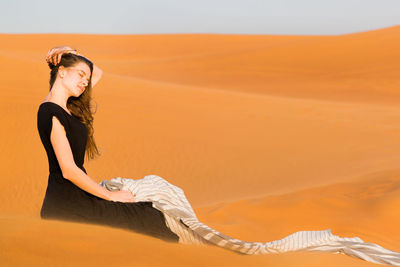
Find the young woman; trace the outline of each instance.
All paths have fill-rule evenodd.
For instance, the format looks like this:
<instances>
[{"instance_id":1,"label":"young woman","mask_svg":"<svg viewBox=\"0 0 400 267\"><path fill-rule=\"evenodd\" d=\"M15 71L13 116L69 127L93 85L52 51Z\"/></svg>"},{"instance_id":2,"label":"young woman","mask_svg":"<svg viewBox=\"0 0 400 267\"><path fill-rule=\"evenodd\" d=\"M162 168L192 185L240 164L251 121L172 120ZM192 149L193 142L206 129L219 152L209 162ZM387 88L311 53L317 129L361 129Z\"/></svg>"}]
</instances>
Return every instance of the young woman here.
<instances>
[{"instance_id":1,"label":"young woman","mask_svg":"<svg viewBox=\"0 0 400 267\"><path fill-rule=\"evenodd\" d=\"M92 89L102 76L102 71L87 58L81 55L75 50L67 46L62 46L51 49L46 56L46 60L51 70L50 75L50 91L38 108L37 119L37 125L40 137L47 154L49 166L48 184L40 214L42 219L55 219L100 224L129 229L137 232L150 235L167 241L179 242L178 236L167 227L163 213L152 207L151 202L135 202L135 197L130 191L110 191L95 182L87 173L83 166L85 153L88 159L92 159L100 154L97 148L93 135L93 117L91 107L91 95Z\"/></svg>"},{"instance_id":2,"label":"young woman","mask_svg":"<svg viewBox=\"0 0 400 267\"><path fill-rule=\"evenodd\" d=\"M182 190L156 175L150 175L138 180L129 179L118 177L98 184L88 176L83 166L85 153L90 159L99 154L93 136L93 118L91 110L91 90L101 77L102 71L88 59L69 47L58 47L49 51L46 59L51 69L50 78L50 91L38 111L37 124L41 140L47 153L49 165L48 185L41 212L41 217L47 219L57 219L101 224L128 229L153 236L167 241L194 244L213 244L239 253L250 254L264 254L294 251L322 251L345 254L372 262L391 265L400 266L400 253L388 250L376 244L364 242L357 237L347 238L332 235L330 229L322 231L299 231L282 239L265 243L259 242L248 242L229 237L199 222Z\"/></svg>"}]
</instances>

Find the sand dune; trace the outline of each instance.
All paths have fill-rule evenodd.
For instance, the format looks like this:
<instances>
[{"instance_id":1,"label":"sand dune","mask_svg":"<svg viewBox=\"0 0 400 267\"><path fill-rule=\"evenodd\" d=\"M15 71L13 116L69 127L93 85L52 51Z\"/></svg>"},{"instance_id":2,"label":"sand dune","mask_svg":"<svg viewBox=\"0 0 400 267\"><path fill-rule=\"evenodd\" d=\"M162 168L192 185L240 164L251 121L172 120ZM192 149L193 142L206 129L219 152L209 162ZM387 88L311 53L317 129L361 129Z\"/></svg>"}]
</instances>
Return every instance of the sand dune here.
<instances>
[{"instance_id":1,"label":"sand dune","mask_svg":"<svg viewBox=\"0 0 400 267\"><path fill-rule=\"evenodd\" d=\"M0 89L3 95L0 101L2 131L0 147L2 193L0 197L0 260L7 265L52 265L55 261L66 266L67 261L81 265L106 265L110 263L156 266L161 265L203 265L209 258L214 265L240 265L307 266L370 265L366 262L345 256L322 253L292 253L252 257L237 255L218 248L175 245L122 230L90 225L40 220L39 212L47 184L47 159L36 129L36 111L48 92L48 69L43 58L51 47L66 44L77 48L96 62L104 71L104 77L94 89L94 97L98 105L95 121L95 138L103 154L99 159L84 163L89 175L97 181L118 177L139 179L149 174L155 174L184 189L201 221L231 236L250 241L268 241L280 239L296 231L331 229L333 234L348 237L357 237L400 252L399 225L400 184L399 153L400 146L399 69L400 26L375 31L335 36L283 36L192 34L182 35L16 35L0 34L0 71L2 75ZM127 260L123 255L126 250L131 251L135 259Z\"/></svg>"}]
</instances>

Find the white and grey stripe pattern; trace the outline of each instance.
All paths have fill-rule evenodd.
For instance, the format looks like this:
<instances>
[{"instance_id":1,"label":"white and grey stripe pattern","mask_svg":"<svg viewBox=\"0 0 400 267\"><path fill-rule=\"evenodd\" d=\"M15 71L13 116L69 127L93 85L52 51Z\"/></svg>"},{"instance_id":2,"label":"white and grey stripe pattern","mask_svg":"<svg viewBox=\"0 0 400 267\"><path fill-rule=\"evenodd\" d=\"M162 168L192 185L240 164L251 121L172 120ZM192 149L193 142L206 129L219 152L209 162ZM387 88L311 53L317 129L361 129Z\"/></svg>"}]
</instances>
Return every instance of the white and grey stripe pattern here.
<instances>
[{"instance_id":1,"label":"white and grey stripe pattern","mask_svg":"<svg viewBox=\"0 0 400 267\"><path fill-rule=\"evenodd\" d=\"M321 251L344 254L371 262L385 265L400 266L400 253L395 252L384 248L376 244L365 242L358 237L348 238L343 238L333 235L329 229L321 231L300 231L290 235L282 239L265 243L259 242L247 242L232 238L217 231L198 221L198 220L182 189L169 183L164 179L156 175L148 175L141 179L136 180L127 178L116 177L110 180L104 180L99 184L111 191L122 190L128 190L135 194L136 201L151 201L154 208L160 210L164 214L168 227L179 236L179 242L186 244L213 244L239 253L248 254L257 254L280 253L292 251Z\"/></svg>"}]
</instances>

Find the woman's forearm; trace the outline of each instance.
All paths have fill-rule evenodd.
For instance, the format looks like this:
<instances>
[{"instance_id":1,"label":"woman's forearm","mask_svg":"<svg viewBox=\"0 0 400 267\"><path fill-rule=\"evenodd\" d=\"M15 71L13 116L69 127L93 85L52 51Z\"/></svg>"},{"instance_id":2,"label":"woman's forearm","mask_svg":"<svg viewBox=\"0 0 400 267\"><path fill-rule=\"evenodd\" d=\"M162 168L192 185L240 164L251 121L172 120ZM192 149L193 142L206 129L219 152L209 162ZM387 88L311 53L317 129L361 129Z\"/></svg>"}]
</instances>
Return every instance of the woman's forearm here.
<instances>
[{"instance_id":1,"label":"woman's forearm","mask_svg":"<svg viewBox=\"0 0 400 267\"><path fill-rule=\"evenodd\" d=\"M71 169L65 174L64 173L64 178L68 179L69 180L76 185L85 191L103 199L110 200L110 193L112 193L105 188L97 183L83 171L78 167L76 167Z\"/></svg>"},{"instance_id":2,"label":"woman's forearm","mask_svg":"<svg viewBox=\"0 0 400 267\"><path fill-rule=\"evenodd\" d=\"M100 79L102 75L103 71L96 65L93 62L93 70L91 82L93 88L94 87Z\"/></svg>"}]
</instances>

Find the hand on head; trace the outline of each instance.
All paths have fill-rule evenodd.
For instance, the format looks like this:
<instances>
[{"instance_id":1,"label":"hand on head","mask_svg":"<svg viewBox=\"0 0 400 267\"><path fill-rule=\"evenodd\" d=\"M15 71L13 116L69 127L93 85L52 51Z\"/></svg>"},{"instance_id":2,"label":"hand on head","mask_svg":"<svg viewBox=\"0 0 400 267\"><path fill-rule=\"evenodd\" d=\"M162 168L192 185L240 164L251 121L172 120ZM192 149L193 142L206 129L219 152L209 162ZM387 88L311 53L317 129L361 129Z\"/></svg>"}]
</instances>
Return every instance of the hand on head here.
<instances>
[{"instance_id":1,"label":"hand on head","mask_svg":"<svg viewBox=\"0 0 400 267\"><path fill-rule=\"evenodd\" d=\"M47 63L56 66L61 60L62 55L66 53L70 53L79 55L76 50L68 46L57 46L59 47L55 47L49 50L45 58Z\"/></svg>"}]
</instances>

